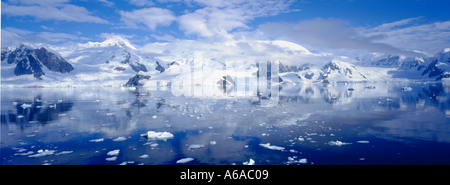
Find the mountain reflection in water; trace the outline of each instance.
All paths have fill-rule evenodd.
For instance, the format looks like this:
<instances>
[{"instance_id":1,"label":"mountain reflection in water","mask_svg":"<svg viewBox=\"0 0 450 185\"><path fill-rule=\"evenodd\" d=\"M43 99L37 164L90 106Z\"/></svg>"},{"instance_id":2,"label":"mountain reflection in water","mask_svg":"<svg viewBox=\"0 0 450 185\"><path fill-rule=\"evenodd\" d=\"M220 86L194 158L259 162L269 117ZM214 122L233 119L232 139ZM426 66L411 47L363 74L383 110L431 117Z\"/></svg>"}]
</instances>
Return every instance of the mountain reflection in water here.
<instances>
[{"instance_id":1,"label":"mountain reflection in water","mask_svg":"<svg viewBox=\"0 0 450 185\"><path fill-rule=\"evenodd\" d=\"M174 164L180 159L191 157L195 159L187 164L242 164L252 158L257 164L450 164L450 85L443 83L379 84L358 83L354 84L302 85L287 85L279 87L277 94L256 92L253 87L220 89L205 92L206 87L196 86L186 90L199 93L173 92L170 88L164 89L136 88L2 88L1 117L1 164ZM161 140L149 140L140 136L148 131L169 132L174 135L173 139ZM116 158L112 158L107 153L114 150L120 150Z\"/></svg>"}]
</instances>

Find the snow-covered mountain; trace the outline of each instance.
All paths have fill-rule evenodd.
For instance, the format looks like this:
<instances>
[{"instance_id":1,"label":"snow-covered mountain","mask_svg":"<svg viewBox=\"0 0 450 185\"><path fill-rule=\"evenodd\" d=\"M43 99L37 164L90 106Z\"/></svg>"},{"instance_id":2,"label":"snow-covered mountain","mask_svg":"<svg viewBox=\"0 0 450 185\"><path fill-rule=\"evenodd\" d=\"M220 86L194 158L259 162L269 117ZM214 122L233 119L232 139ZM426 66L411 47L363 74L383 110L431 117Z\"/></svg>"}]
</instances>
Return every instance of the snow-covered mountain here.
<instances>
[{"instance_id":1,"label":"snow-covered mountain","mask_svg":"<svg viewBox=\"0 0 450 185\"><path fill-rule=\"evenodd\" d=\"M431 57L411 57L388 55L376 55L361 57L354 60L347 57L339 57L321 65L303 62L297 65L287 65L280 61L267 61L267 69L262 70L259 62L229 61L219 61L209 58L203 58L201 54L196 56L189 56L168 61L162 60L148 56L130 43L127 39L116 36L112 36L101 42L90 42L78 45L69 51L64 50L64 58L55 51L61 51L54 48L50 50L44 47L34 48L30 46L21 45L16 47L3 48L1 54L2 84L11 85L64 86L81 85L122 86L167 86L188 85L218 86L222 85L225 90L234 85L241 89L242 84L259 83L261 74L267 72L267 79L273 78L271 70L276 69L278 78L272 85L280 84L358 82L382 82L402 80L440 80L444 78L450 78L450 48L445 49ZM308 51L309 56L315 54Z\"/></svg>"},{"instance_id":2,"label":"snow-covered mountain","mask_svg":"<svg viewBox=\"0 0 450 185\"><path fill-rule=\"evenodd\" d=\"M68 53L66 50L64 58L57 54L50 52L45 48L34 49L30 46L21 45L14 48L6 48L2 49L2 83L9 85L27 85L50 86L92 85L113 86L119 86L124 85L127 81L138 73L146 73L151 74L163 72L168 65L162 61L158 61L143 54L127 40L117 36L109 38L102 42L89 42L85 44L80 44ZM49 73L51 72L56 72L59 74ZM33 75L35 79L29 78ZM46 69L41 67L46 65ZM71 74L61 74L69 72Z\"/></svg>"},{"instance_id":3,"label":"snow-covered mountain","mask_svg":"<svg viewBox=\"0 0 450 185\"><path fill-rule=\"evenodd\" d=\"M392 74L392 78L420 79L423 80L440 80L443 78L450 78L450 48L446 48L441 51L430 57L409 57L398 55L386 55L358 58L356 59L358 60L357 64L361 66L365 66L385 68L393 68L390 73Z\"/></svg>"},{"instance_id":4,"label":"snow-covered mountain","mask_svg":"<svg viewBox=\"0 0 450 185\"><path fill-rule=\"evenodd\" d=\"M50 51L43 47L35 48L28 46L20 45L16 47L9 47L2 50L1 54L2 68L2 79L17 76L33 76L35 79L42 80L46 74L53 73L69 73L74 70L74 67L62 57Z\"/></svg>"}]
</instances>

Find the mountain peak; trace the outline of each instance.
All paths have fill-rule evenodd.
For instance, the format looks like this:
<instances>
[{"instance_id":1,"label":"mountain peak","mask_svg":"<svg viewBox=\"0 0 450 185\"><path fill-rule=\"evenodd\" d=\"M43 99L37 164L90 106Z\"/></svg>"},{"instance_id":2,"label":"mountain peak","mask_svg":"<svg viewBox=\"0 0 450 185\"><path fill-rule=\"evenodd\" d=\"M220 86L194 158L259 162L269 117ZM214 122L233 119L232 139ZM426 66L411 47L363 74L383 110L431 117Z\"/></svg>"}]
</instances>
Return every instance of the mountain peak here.
<instances>
[{"instance_id":1,"label":"mountain peak","mask_svg":"<svg viewBox=\"0 0 450 185\"><path fill-rule=\"evenodd\" d=\"M118 46L130 48L134 50L137 50L137 48L132 45L127 39L114 35L116 36L111 36L102 42L89 42L85 44L80 44L80 46L85 47L103 47Z\"/></svg>"}]
</instances>

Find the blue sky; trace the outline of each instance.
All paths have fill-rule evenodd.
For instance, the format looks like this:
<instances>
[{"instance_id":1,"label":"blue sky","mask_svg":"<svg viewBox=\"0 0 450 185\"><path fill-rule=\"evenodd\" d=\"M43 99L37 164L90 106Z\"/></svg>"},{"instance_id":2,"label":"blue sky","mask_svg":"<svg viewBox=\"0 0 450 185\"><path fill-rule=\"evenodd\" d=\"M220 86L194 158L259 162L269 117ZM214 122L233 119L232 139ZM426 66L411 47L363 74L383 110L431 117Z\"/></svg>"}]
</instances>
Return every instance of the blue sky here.
<instances>
[{"instance_id":1,"label":"blue sky","mask_svg":"<svg viewBox=\"0 0 450 185\"><path fill-rule=\"evenodd\" d=\"M184 43L188 41L196 41L202 44L211 43L225 43L229 41L284 40L304 46L311 51L352 53L357 52L371 52L412 54L418 52L432 54L446 47L450 47L450 14L448 10L450 1L446 0L266 0L262 1L250 0L232 0L228 1L212 0L125 0L121 1L103 0L2 0L2 47L21 42L39 42L54 45L66 45L91 41L101 41L112 35L119 35L129 40L134 44L148 49L156 43L166 42L171 44Z\"/></svg>"}]
</instances>

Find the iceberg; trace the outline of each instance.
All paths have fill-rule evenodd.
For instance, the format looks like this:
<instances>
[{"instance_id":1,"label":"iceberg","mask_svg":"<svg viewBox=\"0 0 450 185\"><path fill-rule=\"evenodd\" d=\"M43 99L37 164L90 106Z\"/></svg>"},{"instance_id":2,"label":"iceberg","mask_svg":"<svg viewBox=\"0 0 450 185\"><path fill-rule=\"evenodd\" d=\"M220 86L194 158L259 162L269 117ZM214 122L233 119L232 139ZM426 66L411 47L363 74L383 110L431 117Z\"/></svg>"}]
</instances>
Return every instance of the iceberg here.
<instances>
[{"instance_id":1,"label":"iceberg","mask_svg":"<svg viewBox=\"0 0 450 185\"><path fill-rule=\"evenodd\" d=\"M162 140L166 141L167 139L171 139L175 136L169 132L162 132L148 131L147 134L142 134L140 135L148 138L146 139L157 140Z\"/></svg>"},{"instance_id":2,"label":"iceberg","mask_svg":"<svg viewBox=\"0 0 450 185\"><path fill-rule=\"evenodd\" d=\"M176 161L177 164L183 164L194 160L194 158L193 158L187 157L189 158L184 158Z\"/></svg>"},{"instance_id":3,"label":"iceberg","mask_svg":"<svg viewBox=\"0 0 450 185\"><path fill-rule=\"evenodd\" d=\"M267 143L265 144L258 144L261 146L268 149L275 150L280 150L281 151L285 149L286 148L278 146L272 145L269 144L271 143Z\"/></svg>"}]
</instances>

